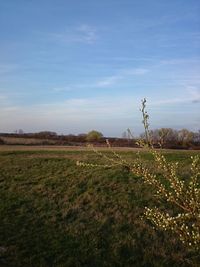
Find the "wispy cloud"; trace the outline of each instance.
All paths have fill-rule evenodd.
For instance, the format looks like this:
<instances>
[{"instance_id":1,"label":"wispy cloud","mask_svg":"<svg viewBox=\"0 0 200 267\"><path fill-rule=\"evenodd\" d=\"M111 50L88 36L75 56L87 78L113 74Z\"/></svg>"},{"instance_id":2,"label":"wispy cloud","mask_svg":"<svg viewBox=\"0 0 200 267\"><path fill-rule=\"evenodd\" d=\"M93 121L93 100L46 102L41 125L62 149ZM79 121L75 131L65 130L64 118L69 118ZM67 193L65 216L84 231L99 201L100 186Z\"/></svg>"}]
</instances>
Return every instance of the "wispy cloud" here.
<instances>
[{"instance_id":1,"label":"wispy cloud","mask_svg":"<svg viewBox=\"0 0 200 267\"><path fill-rule=\"evenodd\" d=\"M66 86L62 87L54 87L52 90L55 92L68 92L73 90L73 88L69 86Z\"/></svg>"},{"instance_id":2,"label":"wispy cloud","mask_svg":"<svg viewBox=\"0 0 200 267\"><path fill-rule=\"evenodd\" d=\"M144 62L142 61L147 62L152 62L153 60L153 62L157 59L154 57L139 57L135 56L137 57L125 56L115 56L111 57L107 57L102 59L105 61L114 61L118 62L116 61L123 62L133 62L131 61L136 62L140 61Z\"/></svg>"},{"instance_id":3,"label":"wispy cloud","mask_svg":"<svg viewBox=\"0 0 200 267\"><path fill-rule=\"evenodd\" d=\"M132 26L130 31L136 33L141 32L145 32L151 29L164 28L163 26L168 27L172 27L177 24L185 21L199 21L199 18L198 9L194 8L191 8L191 9L184 13L175 12L174 14L171 12L166 15L160 15L158 20L158 16L151 17L145 16L147 17L142 17L133 16L129 22ZM114 31L120 31L120 27L116 27Z\"/></svg>"},{"instance_id":4,"label":"wispy cloud","mask_svg":"<svg viewBox=\"0 0 200 267\"><path fill-rule=\"evenodd\" d=\"M7 96L3 94L0 94L0 101L7 99Z\"/></svg>"},{"instance_id":5,"label":"wispy cloud","mask_svg":"<svg viewBox=\"0 0 200 267\"><path fill-rule=\"evenodd\" d=\"M131 69L125 70L124 73L126 75L132 76L130 75L136 76L143 75L149 72L149 69L143 68L133 68Z\"/></svg>"},{"instance_id":6,"label":"wispy cloud","mask_svg":"<svg viewBox=\"0 0 200 267\"><path fill-rule=\"evenodd\" d=\"M52 91L57 92L67 92L82 89L101 88L107 88L111 87L116 84L123 81L125 79L138 76L142 76L149 72L151 70L144 68L131 68L127 69L123 69L115 74L97 79L94 81L90 80L92 81L86 83L82 83L76 84L76 83L69 85L63 86L59 86L52 89Z\"/></svg>"},{"instance_id":7,"label":"wispy cloud","mask_svg":"<svg viewBox=\"0 0 200 267\"><path fill-rule=\"evenodd\" d=\"M163 65L187 65L198 64L199 66L200 62L200 58L198 57L194 58L184 58L170 59L172 58L160 60L160 64Z\"/></svg>"},{"instance_id":8,"label":"wispy cloud","mask_svg":"<svg viewBox=\"0 0 200 267\"><path fill-rule=\"evenodd\" d=\"M58 41L64 43L82 43L91 44L95 43L98 37L97 35L97 31L95 27L86 24L82 24L76 27L68 27L65 31L61 32L53 33L49 33L48 36L54 41Z\"/></svg>"},{"instance_id":9,"label":"wispy cloud","mask_svg":"<svg viewBox=\"0 0 200 267\"><path fill-rule=\"evenodd\" d=\"M134 122L135 131L142 131L141 120L141 116L139 109L141 96L136 95L121 97L115 96L88 98L71 98L63 101L46 104L40 104L21 106L9 105L1 108L1 112L0 114L1 120L0 131L10 130L11 131L18 127L22 128L26 131L39 131L45 129L53 130L68 133L70 132L75 133L86 132L94 128L101 131L106 135L116 135L120 136L123 131L128 127L132 127ZM192 118L187 121L185 121L184 117L177 117L177 105L182 103L189 104L196 98L196 95L192 96L192 93L188 93L188 97L184 96L179 98L163 99L152 100L148 97L148 102L150 110L157 112L153 119L157 121L163 121L163 110L165 111L164 116L169 119L165 126L169 123L179 127L181 119L181 125L190 126L196 129L194 123L198 119L196 113ZM181 112L187 115L187 111L180 109L179 113ZM172 112L175 112L176 116L171 117ZM158 113L158 108L161 112Z\"/></svg>"},{"instance_id":10,"label":"wispy cloud","mask_svg":"<svg viewBox=\"0 0 200 267\"><path fill-rule=\"evenodd\" d=\"M1 108L3 108L7 106L9 101L9 100L8 96L4 93L0 93L0 104Z\"/></svg>"},{"instance_id":11,"label":"wispy cloud","mask_svg":"<svg viewBox=\"0 0 200 267\"><path fill-rule=\"evenodd\" d=\"M170 98L170 97L163 99L154 100L153 98L151 101L151 105L159 106L166 105L178 104L185 103L200 103L200 88L194 87L196 86L188 86L183 93L183 94L178 97Z\"/></svg>"},{"instance_id":12,"label":"wispy cloud","mask_svg":"<svg viewBox=\"0 0 200 267\"><path fill-rule=\"evenodd\" d=\"M19 66L17 64L7 63L0 63L0 75L2 75L13 72L14 71L17 69L18 69Z\"/></svg>"},{"instance_id":13,"label":"wispy cloud","mask_svg":"<svg viewBox=\"0 0 200 267\"><path fill-rule=\"evenodd\" d=\"M97 87L107 87L115 84L120 80L124 77L123 76L119 74L120 75L115 75L103 78L95 83L94 86Z\"/></svg>"},{"instance_id":14,"label":"wispy cloud","mask_svg":"<svg viewBox=\"0 0 200 267\"><path fill-rule=\"evenodd\" d=\"M131 124L126 125L125 120L132 118L131 112L135 102L128 98L116 98L113 102L113 97L103 97L101 98L73 98L63 101L50 104L40 104L28 106L8 106L4 108L1 107L1 111L0 116L1 120L0 131L12 131L20 127L21 128L26 131L38 131L46 129L58 131L62 131L66 133L72 132L75 133L86 132L94 128L101 131L106 128L106 134L112 133L112 135L119 134ZM115 125L113 121L122 118L120 123Z\"/></svg>"},{"instance_id":15,"label":"wispy cloud","mask_svg":"<svg viewBox=\"0 0 200 267\"><path fill-rule=\"evenodd\" d=\"M82 40L88 43L93 43L95 42L97 38L97 33L95 32L97 32L95 28L85 24L83 24L78 27L77 28L77 32L81 34L79 35L82 35L80 39L81 40Z\"/></svg>"},{"instance_id":16,"label":"wispy cloud","mask_svg":"<svg viewBox=\"0 0 200 267\"><path fill-rule=\"evenodd\" d=\"M200 88L198 88L194 86L188 86L187 89L192 98L192 102L195 103L200 103Z\"/></svg>"},{"instance_id":17,"label":"wispy cloud","mask_svg":"<svg viewBox=\"0 0 200 267\"><path fill-rule=\"evenodd\" d=\"M127 77L136 76L144 75L149 72L149 70L145 68L132 68L128 69L122 70L120 72L115 75L112 75L101 79L94 84L95 87L106 87L111 86L122 80L126 79Z\"/></svg>"}]
</instances>

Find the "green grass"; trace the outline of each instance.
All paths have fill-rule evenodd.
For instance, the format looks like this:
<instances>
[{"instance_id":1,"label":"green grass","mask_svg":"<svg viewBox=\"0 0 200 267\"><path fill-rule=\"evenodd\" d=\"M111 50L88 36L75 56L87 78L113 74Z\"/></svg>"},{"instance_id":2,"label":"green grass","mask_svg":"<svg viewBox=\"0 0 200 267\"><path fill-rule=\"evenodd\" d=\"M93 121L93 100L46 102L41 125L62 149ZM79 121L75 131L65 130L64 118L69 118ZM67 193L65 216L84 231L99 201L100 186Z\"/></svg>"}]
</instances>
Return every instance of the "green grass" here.
<instances>
[{"instance_id":1,"label":"green grass","mask_svg":"<svg viewBox=\"0 0 200 267\"><path fill-rule=\"evenodd\" d=\"M157 204L152 197L152 188L144 184L142 180L120 168L105 169L97 168L83 168L75 166L76 160L82 160L90 162L98 162L97 157L92 152L76 151L17 151L13 152L0 152L0 266L26 267L31 266L36 267L43 266L47 267L54 266L69 266L73 267L84 266L93 267L100 266L133 267L182 266L198 266L199 258L184 249L181 244L177 242L176 237L164 234L156 230L147 222L142 217L145 206L153 206ZM168 160L180 162L182 175L187 178L188 174L189 158L194 152L170 152L166 154ZM136 156L134 152L119 152L129 160L133 160ZM146 153L142 153L143 159L152 165L152 157Z\"/></svg>"}]
</instances>

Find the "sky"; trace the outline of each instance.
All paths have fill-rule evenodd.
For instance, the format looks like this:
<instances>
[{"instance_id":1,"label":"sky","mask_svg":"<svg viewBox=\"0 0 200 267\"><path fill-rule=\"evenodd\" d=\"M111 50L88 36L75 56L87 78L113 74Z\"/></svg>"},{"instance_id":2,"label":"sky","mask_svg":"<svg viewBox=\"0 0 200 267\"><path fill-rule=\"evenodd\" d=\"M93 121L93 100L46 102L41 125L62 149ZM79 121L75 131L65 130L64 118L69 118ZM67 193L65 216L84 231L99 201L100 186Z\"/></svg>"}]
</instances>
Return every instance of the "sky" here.
<instances>
[{"instance_id":1,"label":"sky","mask_svg":"<svg viewBox=\"0 0 200 267\"><path fill-rule=\"evenodd\" d=\"M94 129L100 131L106 136L120 136L129 127L136 136L143 131L140 108L141 104L141 99L146 98L151 128L170 127L177 129L187 128L193 131L200 129L200 0L194 0L100 0L0 0L0 132L13 132L19 128L26 132L36 132L45 130L54 131L60 134L74 134L85 133Z\"/></svg>"}]
</instances>

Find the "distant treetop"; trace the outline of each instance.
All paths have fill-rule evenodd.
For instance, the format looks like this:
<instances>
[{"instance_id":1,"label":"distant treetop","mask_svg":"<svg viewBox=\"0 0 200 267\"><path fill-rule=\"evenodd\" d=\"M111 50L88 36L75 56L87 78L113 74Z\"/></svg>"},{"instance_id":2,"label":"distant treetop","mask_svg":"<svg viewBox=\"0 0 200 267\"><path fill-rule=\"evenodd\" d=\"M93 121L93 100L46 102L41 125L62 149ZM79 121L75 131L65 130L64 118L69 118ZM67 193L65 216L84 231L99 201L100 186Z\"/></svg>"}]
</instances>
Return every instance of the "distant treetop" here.
<instances>
[{"instance_id":1,"label":"distant treetop","mask_svg":"<svg viewBox=\"0 0 200 267\"><path fill-rule=\"evenodd\" d=\"M102 133L95 130L93 130L89 132L88 133L86 137L86 140L90 142L93 141L97 141L103 137L103 134Z\"/></svg>"}]
</instances>

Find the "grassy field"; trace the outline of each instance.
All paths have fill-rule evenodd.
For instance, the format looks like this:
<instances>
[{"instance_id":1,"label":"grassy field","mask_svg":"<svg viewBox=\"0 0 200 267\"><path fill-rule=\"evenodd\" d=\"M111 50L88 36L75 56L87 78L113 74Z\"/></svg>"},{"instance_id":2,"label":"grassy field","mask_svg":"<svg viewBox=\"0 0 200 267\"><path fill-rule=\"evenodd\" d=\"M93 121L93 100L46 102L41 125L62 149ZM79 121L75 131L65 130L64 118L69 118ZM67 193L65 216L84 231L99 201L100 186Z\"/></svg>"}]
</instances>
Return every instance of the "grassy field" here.
<instances>
[{"instance_id":1,"label":"grassy field","mask_svg":"<svg viewBox=\"0 0 200 267\"><path fill-rule=\"evenodd\" d=\"M40 148L30 149L3 147L0 151L0 266L26 267L30 266L37 267L63 266L116 267L129 267L190 266L199 266L200 258L185 250L183 246L177 241L176 237L156 230L142 217L145 206L154 206L158 203L152 198L153 194L152 188L144 184L141 178L138 178L119 167L110 169L76 167L76 160L82 160L88 162L104 162L90 151L59 149L55 150ZM169 161L180 161L180 172L184 179L188 178L188 170L191 155L199 152L168 151L166 155ZM137 154L133 151L119 151L127 160L134 160ZM152 157L144 151L141 156L145 162L153 166Z\"/></svg>"}]
</instances>

